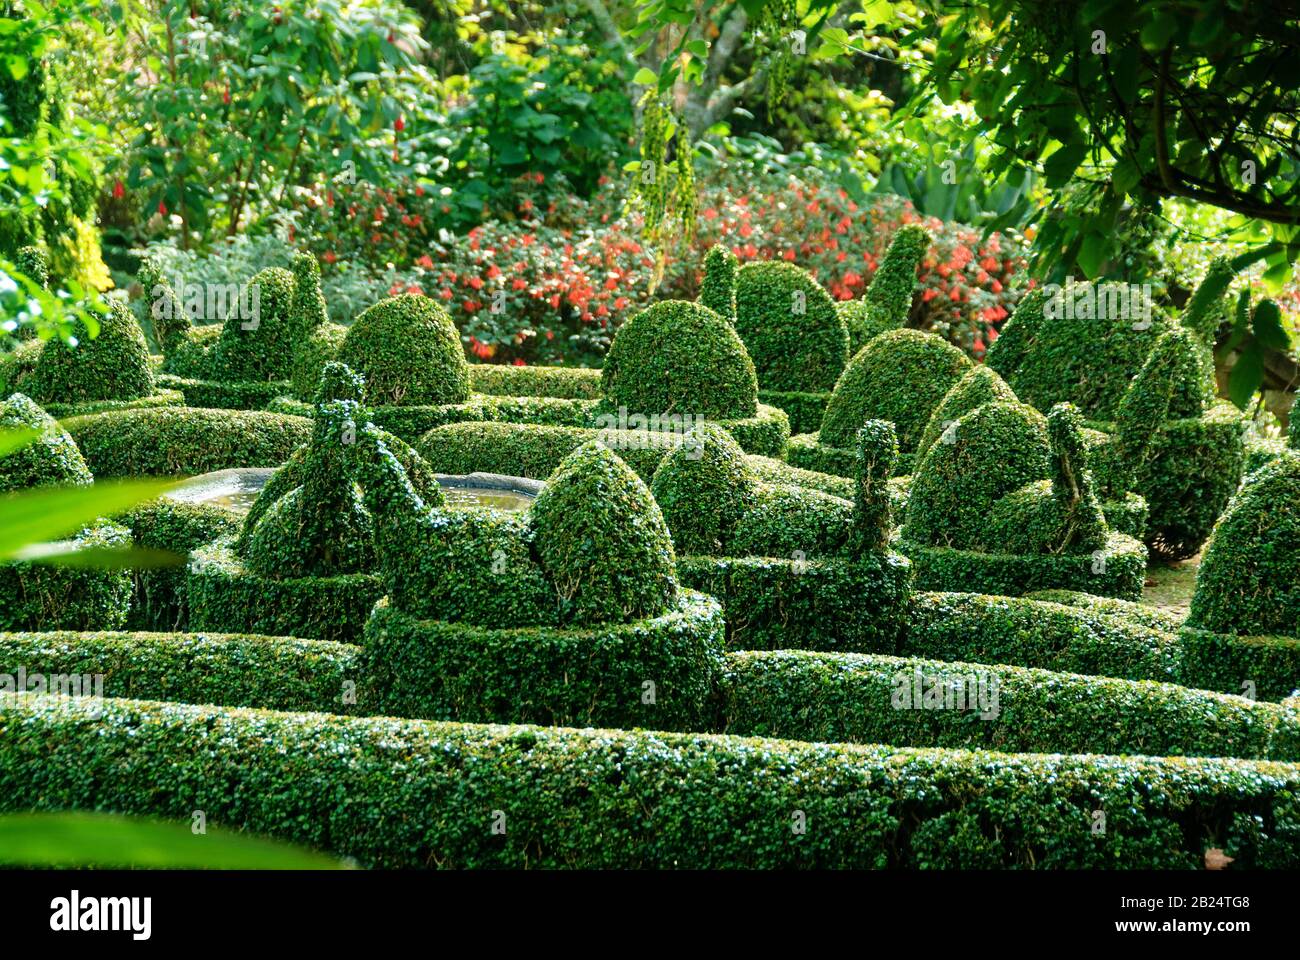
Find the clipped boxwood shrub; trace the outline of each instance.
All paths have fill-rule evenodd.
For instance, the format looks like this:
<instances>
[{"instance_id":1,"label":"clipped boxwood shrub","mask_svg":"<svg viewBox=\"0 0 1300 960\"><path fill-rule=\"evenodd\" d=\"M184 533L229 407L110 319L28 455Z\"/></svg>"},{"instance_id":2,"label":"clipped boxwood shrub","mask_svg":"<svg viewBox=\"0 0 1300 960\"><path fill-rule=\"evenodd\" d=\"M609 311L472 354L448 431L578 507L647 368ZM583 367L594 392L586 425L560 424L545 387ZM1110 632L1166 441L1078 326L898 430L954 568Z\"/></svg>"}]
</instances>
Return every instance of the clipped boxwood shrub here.
<instances>
[{"instance_id":1,"label":"clipped boxwood shrub","mask_svg":"<svg viewBox=\"0 0 1300 960\"><path fill-rule=\"evenodd\" d=\"M1135 600L1142 596L1148 554L1143 543L1121 534L1111 533L1104 548L1088 553L1003 554L923 545L909 539L910 529L904 526L897 548L913 561L918 590L964 590L1013 598L1027 592L1056 588L1078 590L1100 595Z\"/></svg>"},{"instance_id":2,"label":"clipped boxwood shrub","mask_svg":"<svg viewBox=\"0 0 1300 960\"><path fill-rule=\"evenodd\" d=\"M629 319L618 331L606 357L602 375L602 391L609 409L625 408L631 415L677 414L716 419L738 419L754 417L758 411L756 369L740 338L726 319L703 306L685 301L670 300L657 302Z\"/></svg>"},{"instance_id":3,"label":"clipped boxwood shrub","mask_svg":"<svg viewBox=\"0 0 1300 960\"><path fill-rule=\"evenodd\" d=\"M220 333L208 352L205 379L225 382L248 381L283 381L288 379L291 359L295 345L295 326L293 318L293 307L296 289L294 275L290 271L274 267L261 270L248 283L259 290L258 315L252 319L228 318L222 323Z\"/></svg>"},{"instance_id":4,"label":"clipped boxwood shrub","mask_svg":"<svg viewBox=\"0 0 1300 960\"><path fill-rule=\"evenodd\" d=\"M704 274L698 298L700 305L710 309L734 324L736 320L736 295L738 260L735 254L723 244L716 244L706 253Z\"/></svg>"},{"instance_id":5,"label":"clipped boxwood shrub","mask_svg":"<svg viewBox=\"0 0 1300 960\"><path fill-rule=\"evenodd\" d=\"M377 303L363 312L349 330L335 358L366 378L365 403L376 407L463 403L470 395L468 366L456 328L444 309L433 300L422 296L404 294Z\"/></svg>"},{"instance_id":6,"label":"clipped boxwood shrub","mask_svg":"<svg viewBox=\"0 0 1300 960\"><path fill-rule=\"evenodd\" d=\"M348 328L339 324L324 323L314 329L295 345L289 378L291 396L307 402L314 398L323 368L326 364L335 360L348 332Z\"/></svg>"},{"instance_id":7,"label":"clipped boxwood shrub","mask_svg":"<svg viewBox=\"0 0 1300 960\"><path fill-rule=\"evenodd\" d=\"M132 585L130 611L126 626L133 630L184 630L188 619L186 581L186 565L189 553L199 546L237 534L241 525L241 518L229 510L213 505L181 502L164 498L134 508L114 520L127 528L132 542L138 548L173 553L177 558L177 565L140 568L131 571Z\"/></svg>"},{"instance_id":8,"label":"clipped boxwood shrub","mask_svg":"<svg viewBox=\"0 0 1300 960\"><path fill-rule=\"evenodd\" d=\"M121 410L162 407L177 407L186 405L185 395L179 390L167 389L158 389L150 395L132 400L113 400L85 401L73 403L50 403L45 405L46 410L54 417L62 419L77 416Z\"/></svg>"},{"instance_id":9,"label":"clipped boxwood shrub","mask_svg":"<svg viewBox=\"0 0 1300 960\"><path fill-rule=\"evenodd\" d=\"M99 329L93 338L80 320L73 322L75 343L56 336L45 342L30 379L28 388L33 398L41 402L72 403L90 401L130 401L146 397L154 391L154 376L149 361L149 350L142 330L124 301L116 298L109 301L109 312L98 317Z\"/></svg>"},{"instance_id":10,"label":"clipped boxwood shrub","mask_svg":"<svg viewBox=\"0 0 1300 960\"><path fill-rule=\"evenodd\" d=\"M849 357L849 334L828 292L805 270L784 260L746 263L736 274L735 327L754 362L760 384L767 389L786 391L824 391L833 388Z\"/></svg>"},{"instance_id":11,"label":"clipped boxwood shrub","mask_svg":"<svg viewBox=\"0 0 1300 960\"><path fill-rule=\"evenodd\" d=\"M1300 710L1162 683L1093 677L1012 666L944 662L900 657L784 650L728 654L723 685L722 728L731 733L817 742L846 742L1042 753L1128 754L1235 757L1294 761L1300 759Z\"/></svg>"},{"instance_id":12,"label":"clipped boxwood shrub","mask_svg":"<svg viewBox=\"0 0 1300 960\"><path fill-rule=\"evenodd\" d=\"M103 675L103 696L285 710L307 710L343 713L356 709L345 702L345 681L358 681L357 646L274 636L157 632L52 632L0 633L0 672L15 675L20 667L31 675Z\"/></svg>"},{"instance_id":13,"label":"clipped boxwood shrub","mask_svg":"<svg viewBox=\"0 0 1300 960\"><path fill-rule=\"evenodd\" d=\"M499 628L444 621L417 620L381 601L366 627L362 671L365 678L359 697L369 710L386 715L554 725L701 729L707 722L710 702L720 673L724 626L720 605L712 598L684 591L662 612L650 618L566 628L547 626Z\"/></svg>"},{"instance_id":14,"label":"clipped boxwood shrub","mask_svg":"<svg viewBox=\"0 0 1300 960\"><path fill-rule=\"evenodd\" d=\"M33 431L37 434L30 442L0 457L0 493L52 485L83 485L92 483L92 474L79 448L65 429L28 396L15 393L0 402L0 432L19 431Z\"/></svg>"},{"instance_id":15,"label":"clipped boxwood shrub","mask_svg":"<svg viewBox=\"0 0 1300 960\"><path fill-rule=\"evenodd\" d=\"M254 575L235 554L228 539L202 546L191 553L186 582L189 629L301 637L350 643L361 637L369 612L386 591L378 573L356 573L327 577L272 578Z\"/></svg>"},{"instance_id":16,"label":"clipped boxwood shrub","mask_svg":"<svg viewBox=\"0 0 1300 960\"><path fill-rule=\"evenodd\" d=\"M501 397L489 395L472 395L469 400L457 404L379 407L372 411L371 421L396 435L413 440L434 428L453 423L476 422L502 422L582 427L591 426L598 401L593 400L522 396L518 397Z\"/></svg>"},{"instance_id":17,"label":"clipped boxwood shrub","mask_svg":"<svg viewBox=\"0 0 1300 960\"><path fill-rule=\"evenodd\" d=\"M596 399L600 397L602 371L597 368L582 368L477 364L469 364L470 385L473 393L503 396L529 396L574 399Z\"/></svg>"},{"instance_id":18,"label":"clipped boxwood shrub","mask_svg":"<svg viewBox=\"0 0 1300 960\"><path fill-rule=\"evenodd\" d=\"M1232 759L1028 755L800 743L713 735L554 729L335 716L115 700L100 702L0 694L0 805L6 810L104 809L183 820L201 808L213 823L349 855L365 866L389 868L918 868L1202 868L1207 848L1223 849L1237 868L1300 867L1300 769L1296 765ZM798 809L811 829L796 834L789 824ZM1106 832L1093 833L1094 810L1106 811ZM259 790L231 791L230 783L258 783ZM505 834L490 828L504 816Z\"/></svg>"},{"instance_id":19,"label":"clipped boxwood shrub","mask_svg":"<svg viewBox=\"0 0 1300 960\"><path fill-rule=\"evenodd\" d=\"M1217 633L1300 636L1300 455L1288 452L1255 474L1232 502L1215 529L1200 566L1187 624Z\"/></svg>"},{"instance_id":20,"label":"clipped boxwood shrub","mask_svg":"<svg viewBox=\"0 0 1300 960\"><path fill-rule=\"evenodd\" d=\"M809 434L818 431L824 416L826 406L831 396L830 392L780 391L760 389L758 393L759 402L778 408L786 413L790 422L791 435Z\"/></svg>"},{"instance_id":21,"label":"clipped boxwood shrub","mask_svg":"<svg viewBox=\"0 0 1300 960\"><path fill-rule=\"evenodd\" d=\"M44 564L22 561L0 562L0 630L66 629L70 630L115 629L125 624L131 599L131 577L127 570ZM129 545L128 530L115 524L97 523L69 539L79 549L119 549Z\"/></svg>"},{"instance_id":22,"label":"clipped boxwood shrub","mask_svg":"<svg viewBox=\"0 0 1300 960\"><path fill-rule=\"evenodd\" d=\"M594 440L578 448L564 459L530 507L530 521L533 531L533 547L541 565L553 582L562 606L561 622L580 624L629 621L657 617L668 609L677 591L673 543L662 514L645 483L612 451Z\"/></svg>"},{"instance_id":23,"label":"clipped boxwood shrub","mask_svg":"<svg viewBox=\"0 0 1300 960\"><path fill-rule=\"evenodd\" d=\"M311 421L303 418L255 411L238 411L180 407L119 411L69 418L63 425L80 448L94 474L100 478L150 475L161 476L192 475L236 467L271 467L282 463L311 436Z\"/></svg>"},{"instance_id":24,"label":"clipped boxwood shrub","mask_svg":"<svg viewBox=\"0 0 1300 960\"><path fill-rule=\"evenodd\" d=\"M906 558L894 552L867 552L856 558L826 557L804 558L681 556L676 568L681 584L718 598L723 603L729 649L786 649L848 650L893 652L908 615L912 566Z\"/></svg>"},{"instance_id":25,"label":"clipped boxwood shrub","mask_svg":"<svg viewBox=\"0 0 1300 960\"><path fill-rule=\"evenodd\" d=\"M751 507L738 518L727 544L727 554L735 556L819 556L841 552L848 545L854 521L853 502L818 491L785 484L764 484L758 487Z\"/></svg>"},{"instance_id":26,"label":"clipped boxwood shrub","mask_svg":"<svg viewBox=\"0 0 1300 960\"><path fill-rule=\"evenodd\" d=\"M856 482L851 477L841 476L802 469L777 459L755 455L748 455L745 459L759 479L769 483L784 483L817 490L838 497L851 500L855 496Z\"/></svg>"},{"instance_id":27,"label":"clipped boxwood shrub","mask_svg":"<svg viewBox=\"0 0 1300 960\"><path fill-rule=\"evenodd\" d=\"M678 445L662 459L652 478L651 491L671 532L676 552L683 554L716 554L722 552L724 543L743 516L756 505L760 483L746 461L744 452L731 436L717 424L706 423L694 430L688 441Z\"/></svg>"},{"instance_id":28,"label":"clipped boxwood shrub","mask_svg":"<svg viewBox=\"0 0 1300 960\"><path fill-rule=\"evenodd\" d=\"M169 374L161 374L158 378L159 385L170 390L177 391L182 395L184 405L199 408L242 410L259 410L264 408L273 400L292 389L288 381L225 381L185 378Z\"/></svg>"},{"instance_id":29,"label":"clipped boxwood shrub","mask_svg":"<svg viewBox=\"0 0 1300 960\"><path fill-rule=\"evenodd\" d=\"M972 366L964 353L936 335L915 330L893 330L875 337L850 361L837 382L821 426L819 444L830 447L851 448L856 431L869 419L879 419L893 422L898 432L901 453L911 453L915 451L932 413L948 391Z\"/></svg>"},{"instance_id":30,"label":"clipped boxwood shrub","mask_svg":"<svg viewBox=\"0 0 1300 960\"><path fill-rule=\"evenodd\" d=\"M1017 399L1014 393L996 372L985 364L973 367L957 381L945 395L932 414L917 445L917 458L922 457L948 431L952 431L960 418L986 403L1001 401L1015 403Z\"/></svg>"}]
</instances>

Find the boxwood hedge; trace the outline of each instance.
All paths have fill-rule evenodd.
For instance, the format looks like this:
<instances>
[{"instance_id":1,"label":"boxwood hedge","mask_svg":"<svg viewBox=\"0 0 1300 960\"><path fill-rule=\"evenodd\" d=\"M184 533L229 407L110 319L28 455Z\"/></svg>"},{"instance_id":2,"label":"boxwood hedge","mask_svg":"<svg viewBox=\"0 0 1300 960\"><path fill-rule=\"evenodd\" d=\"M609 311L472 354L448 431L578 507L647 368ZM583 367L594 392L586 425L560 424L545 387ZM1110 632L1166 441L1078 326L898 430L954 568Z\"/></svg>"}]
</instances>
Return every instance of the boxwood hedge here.
<instances>
[{"instance_id":1,"label":"boxwood hedge","mask_svg":"<svg viewBox=\"0 0 1300 960\"><path fill-rule=\"evenodd\" d=\"M381 601L367 625L364 640L362 700L368 711L387 715L476 721L517 722L583 726L600 725L662 729L700 729L705 725L721 666L724 627L721 609L716 600L685 590L663 613L649 618L572 627L541 626L498 628L461 623L416 619Z\"/></svg>"},{"instance_id":2,"label":"boxwood hedge","mask_svg":"<svg viewBox=\"0 0 1300 960\"><path fill-rule=\"evenodd\" d=\"M64 629L78 630L119 628L125 624L131 599L131 576L127 570L36 563L24 561L0 562L0 630ZM115 524L96 523L69 539L81 549L118 549L129 545L128 530Z\"/></svg>"},{"instance_id":3,"label":"boxwood hedge","mask_svg":"<svg viewBox=\"0 0 1300 960\"><path fill-rule=\"evenodd\" d=\"M261 410L274 399L290 391L292 385L286 380L260 381L224 381L188 378L167 374L160 374L157 381L161 387L178 392L182 395L184 405L197 408L244 410Z\"/></svg>"},{"instance_id":4,"label":"boxwood hedge","mask_svg":"<svg viewBox=\"0 0 1300 960\"><path fill-rule=\"evenodd\" d=\"M164 476L191 475L235 467L268 467L282 464L311 434L311 421L304 418L257 411L237 411L181 407L119 411L69 418L63 424L82 451L93 473L100 478L149 475Z\"/></svg>"},{"instance_id":5,"label":"boxwood hedge","mask_svg":"<svg viewBox=\"0 0 1300 960\"><path fill-rule=\"evenodd\" d=\"M574 399L597 399L600 395L602 370L595 368L582 368L470 364L469 369L470 384L473 393L504 396L529 396Z\"/></svg>"},{"instance_id":6,"label":"boxwood hedge","mask_svg":"<svg viewBox=\"0 0 1300 960\"><path fill-rule=\"evenodd\" d=\"M1300 761L1300 710L1168 684L1097 677L1012 666L938 661L888 656L784 650L734 653L727 655L720 728L730 733L817 742L885 743L900 746L951 747L1018 752L1219 756Z\"/></svg>"},{"instance_id":7,"label":"boxwood hedge","mask_svg":"<svg viewBox=\"0 0 1300 960\"><path fill-rule=\"evenodd\" d=\"M88 485L94 480L81 452L66 430L35 402L23 394L15 393L0 401L0 431L32 431L36 434L28 443L0 457L0 493L51 485Z\"/></svg>"},{"instance_id":8,"label":"boxwood hedge","mask_svg":"<svg viewBox=\"0 0 1300 960\"><path fill-rule=\"evenodd\" d=\"M183 819L202 808L211 822L334 851L375 867L789 868L1082 867L1201 868L1208 847L1222 848L1241 867L1300 867L1300 766L1246 760L1033 755L800 743L708 735L510 727L289 713L116 700L100 703L7 694L0 697L0 804L5 810L100 808ZM1104 833L1092 830L1097 809L1107 814ZM231 791L233 782L260 784L260 790Z\"/></svg>"},{"instance_id":9,"label":"boxwood hedge","mask_svg":"<svg viewBox=\"0 0 1300 960\"><path fill-rule=\"evenodd\" d=\"M759 402L781 409L788 415L792 435L808 434L818 431L824 416L826 406L831 396L831 392L781 391L760 389L758 393Z\"/></svg>"}]
</instances>

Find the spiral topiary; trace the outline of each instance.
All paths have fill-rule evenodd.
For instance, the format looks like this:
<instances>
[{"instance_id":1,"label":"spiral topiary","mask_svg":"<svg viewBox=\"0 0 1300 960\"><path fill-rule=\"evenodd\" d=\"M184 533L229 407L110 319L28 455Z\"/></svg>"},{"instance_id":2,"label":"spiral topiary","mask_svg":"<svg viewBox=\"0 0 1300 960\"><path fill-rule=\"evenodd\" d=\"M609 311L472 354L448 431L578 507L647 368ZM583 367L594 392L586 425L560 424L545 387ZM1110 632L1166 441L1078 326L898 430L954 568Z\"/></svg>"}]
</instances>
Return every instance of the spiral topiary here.
<instances>
[{"instance_id":1,"label":"spiral topiary","mask_svg":"<svg viewBox=\"0 0 1300 960\"><path fill-rule=\"evenodd\" d=\"M620 328L606 356L602 376L602 389L607 402L637 414L679 414L722 419L753 417L757 412L757 383L754 366L738 334L725 319L712 310L695 303L671 300L657 302L634 316Z\"/></svg>"},{"instance_id":2,"label":"spiral topiary","mask_svg":"<svg viewBox=\"0 0 1300 960\"><path fill-rule=\"evenodd\" d=\"M366 402L371 405L415 406L460 403L468 399L470 394L468 365L455 327L445 310L429 298L410 293L378 302L362 313L348 332L337 354L337 360L347 364L366 379Z\"/></svg>"}]
</instances>

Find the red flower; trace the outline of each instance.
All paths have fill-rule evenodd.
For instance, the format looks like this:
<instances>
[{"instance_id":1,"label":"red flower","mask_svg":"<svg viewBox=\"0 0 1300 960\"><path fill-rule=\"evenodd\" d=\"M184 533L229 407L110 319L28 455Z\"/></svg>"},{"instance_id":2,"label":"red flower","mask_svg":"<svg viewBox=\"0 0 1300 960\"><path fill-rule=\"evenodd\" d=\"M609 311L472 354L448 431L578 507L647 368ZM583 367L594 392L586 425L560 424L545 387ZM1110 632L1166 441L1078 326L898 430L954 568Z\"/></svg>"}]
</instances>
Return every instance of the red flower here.
<instances>
[{"instance_id":1,"label":"red flower","mask_svg":"<svg viewBox=\"0 0 1300 960\"><path fill-rule=\"evenodd\" d=\"M160 201L158 208L158 213L163 216L167 216L168 212L168 209L164 201Z\"/></svg>"},{"instance_id":2,"label":"red flower","mask_svg":"<svg viewBox=\"0 0 1300 960\"><path fill-rule=\"evenodd\" d=\"M121 180L119 179L115 181L113 188L112 194L115 199L121 199L124 195L124 186Z\"/></svg>"},{"instance_id":3,"label":"red flower","mask_svg":"<svg viewBox=\"0 0 1300 960\"><path fill-rule=\"evenodd\" d=\"M404 118L400 116L394 120L394 127L395 131L400 132L405 129L405 125Z\"/></svg>"}]
</instances>

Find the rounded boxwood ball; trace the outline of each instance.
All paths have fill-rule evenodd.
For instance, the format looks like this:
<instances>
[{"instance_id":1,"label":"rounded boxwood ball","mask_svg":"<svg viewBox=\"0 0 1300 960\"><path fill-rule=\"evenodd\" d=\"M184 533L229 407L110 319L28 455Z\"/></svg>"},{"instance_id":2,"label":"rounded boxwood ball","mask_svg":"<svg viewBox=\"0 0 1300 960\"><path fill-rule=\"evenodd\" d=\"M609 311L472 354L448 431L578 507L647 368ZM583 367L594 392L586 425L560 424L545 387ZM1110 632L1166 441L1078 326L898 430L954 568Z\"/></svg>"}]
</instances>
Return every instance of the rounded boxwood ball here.
<instances>
[{"instance_id":1,"label":"rounded boxwood ball","mask_svg":"<svg viewBox=\"0 0 1300 960\"><path fill-rule=\"evenodd\" d=\"M19 392L0 402L0 433L18 430L33 430L38 434L31 442L0 457L0 493L50 485L83 485L92 483L92 475L79 449L68 433L52 417L30 398Z\"/></svg>"},{"instance_id":2,"label":"rounded boxwood ball","mask_svg":"<svg viewBox=\"0 0 1300 960\"><path fill-rule=\"evenodd\" d=\"M915 451L931 415L949 390L972 366L970 359L960 350L936 335L912 329L899 329L883 333L871 340L850 362L841 375L826 409L820 434L821 445L852 449L857 431L867 420L886 420L895 424L901 452L908 453Z\"/></svg>"},{"instance_id":3,"label":"rounded boxwood ball","mask_svg":"<svg viewBox=\"0 0 1300 960\"><path fill-rule=\"evenodd\" d=\"M66 403L97 400L133 400L152 394L154 386L147 343L137 320L125 303L119 299L112 299L108 315L100 315L97 336L91 337L81 321L75 321L77 343L70 344L57 337L47 341L34 370L30 388L36 400L47 403Z\"/></svg>"},{"instance_id":4,"label":"rounded boxwood ball","mask_svg":"<svg viewBox=\"0 0 1300 960\"><path fill-rule=\"evenodd\" d=\"M806 270L784 261L765 261L745 264L737 274L735 327L752 358L764 390L816 392L831 390L849 358L849 333L829 294Z\"/></svg>"},{"instance_id":5,"label":"rounded boxwood ball","mask_svg":"<svg viewBox=\"0 0 1300 960\"><path fill-rule=\"evenodd\" d=\"M560 596L565 621L574 624L629 621L657 616L665 612L676 596L675 556L669 531L659 507L644 483L617 455L596 440L582 445L562 461L532 505L531 518L537 555Z\"/></svg>"},{"instance_id":6,"label":"rounded boxwood ball","mask_svg":"<svg viewBox=\"0 0 1300 960\"><path fill-rule=\"evenodd\" d=\"M654 473L650 488L671 532L676 553L720 555L732 530L743 514L754 503L758 480L745 458L745 453L728 431L717 424L705 423L692 430L681 444L664 458Z\"/></svg>"},{"instance_id":7,"label":"rounded boxwood ball","mask_svg":"<svg viewBox=\"0 0 1300 960\"><path fill-rule=\"evenodd\" d=\"M1233 499L1215 529L1200 566L1188 621L1189 625L1220 633L1300 636L1300 455L1288 452L1253 475L1246 487Z\"/></svg>"},{"instance_id":8,"label":"rounded boxwood ball","mask_svg":"<svg viewBox=\"0 0 1300 960\"><path fill-rule=\"evenodd\" d=\"M336 357L366 379L366 403L376 406L410 406L461 403L469 398L470 386L468 365L455 326L444 309L434 301L424 296L405 294L376 303L361 314L346 335Z\"/></svg>"},{"instance_id":9,"label":"rounded boxwood ball","mask_svg":"<svg viewBox=\"0 0 1300 960\"><path fill-rule=\"evenodd\" d=\"M754 365L737 333L726 320L713 311L690 301L659 301L631 318L617 333L605 360L601 382L607 402L627 408L630 414L679 414L725 419L751 418L757 414L757 382Z\"/></svg>"}]
</instances>

